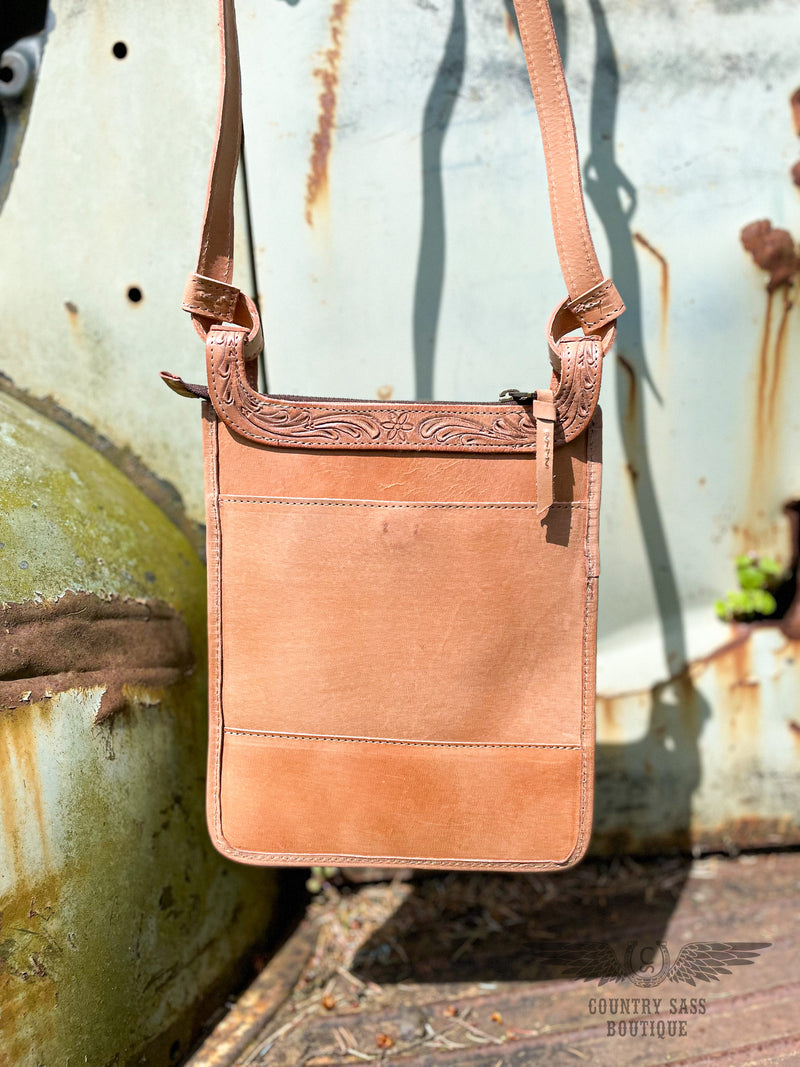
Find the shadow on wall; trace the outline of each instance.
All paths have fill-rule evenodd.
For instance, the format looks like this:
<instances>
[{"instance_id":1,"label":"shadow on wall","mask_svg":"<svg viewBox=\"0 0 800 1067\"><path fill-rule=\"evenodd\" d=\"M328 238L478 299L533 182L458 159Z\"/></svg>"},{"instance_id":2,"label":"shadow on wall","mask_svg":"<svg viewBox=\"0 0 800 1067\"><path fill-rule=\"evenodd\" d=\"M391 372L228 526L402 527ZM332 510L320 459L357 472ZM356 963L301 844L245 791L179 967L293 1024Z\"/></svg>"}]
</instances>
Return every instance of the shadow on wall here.
<instances>
[{"instance_id":1,"label":"shadow on wall","mask_svg":"<svg viewBox=\"0 0 800 1067\"><path fill-rule=\"evenodd\" d=\"M700 781L699 735L711 712L687 671L687 650L676 579L649 458L642 392L646 383L652 387L643 335L640 279L632 223L636 208L636 189L616 163L614 144L620 73L601 0L587 0L597 36L591 103L591 151L585 167L586 190L600 217L611 248L611 273L629 309L620 321L616 353L621 438L658 607L663 647L672 678L651 691L648 731L642 740L629 744L599 743L596 751L595 830L604 847L622 852L655 847L684 850L683 858L676 857L666 888L634 887L624 914L603 917L605 936L625 937L636 931L653 943L662 938L689 870L691 798ZM463 0L453 0L453 15L445 49L425 109L422 136L423 214L414 308L416 395L419 400L432 397L437 333L446 258L445 208L441 171L443 145L464 74L466 31ZM521 906L536 910L539 929L560 922L556 895L551 906L540 911L542 895L556 894L561 873L540 876L506 875L519 883ZM494 877L456 873L447 877L440 923L463 922L466 911L475 906L475 893L466 891L476 877L483 878L488 893ZM478 978L519 977L526 967L524 942L507 959L487 958ZM579 941L598 937L598 910L571 908L570 938ZM439 979L463 976L456 960L443 963L421 954L412 967L417 980L425 980L426 968ZM562 0L553 0L551 8L562 55L566 61L567 19ZM516 24L512 0L498 0L511 20ZM476 930L489 919L476 916ZM475 963L472 951L464 959Z\"/></svg>"},{"instance_id":2,"label":"shadow on wall","mask_svg":"<svg viewBox=\"0 0 800 1067\"><path fill-rule=\"evenodd\" d=\"M586 190L604 226L611 250L610 272L627 303L627 311L620 321L616 349L620 434L658 608L663 646L672 681L652 690L648 734L637 744L600 744L597 753L596 805L598 830L612 835L611 821L603 821L604 810L619 824L621 791L630 794L630 826L665 827L665 842L688 844L691 796L700 781L698 738L710 711L688 674L686 643L677 583L648 453L643 389L653 385L644 344L639 270L635 250L636 189L617 164L614 144L620 73L601 0L587 0L595 29L596 47L591 103L591 147L584 174ZM453 0L451 25L442 58L425 107L422 135L423 211L414 308L416 398L432 397L437 333L445 271L446 229L442 176L442 149L464 73L467 31L463 0ZM552 0L551 9L562 56L566 62L569 29L563 0ZM511 24L516 25L513 0L497 0ZM636 832L617 836L618 848L630 848Z\"/></svg>"},{"instance_id":3,"label":"shadow on wall","mask_svg":"<svg viewBox=\"0 0 800 1067\"><path fill-rule=\"evenodd\" d=\"M463 80L466 55L466 24L463 0L453 0L453 14L443 54L424 110L421 137L422 211L421 233L414 298L413 326L415 380L415 398L422 401L433 398L436 345L444 282L446 253L446 223L442 176L442 150ZM566 64L566 16L563 0L551 0L551 10L562 56ZM519 36L513 0L502 0L509 25L514 27Z\"/></svg>"},{"instance_id":4,"label":"shadow on wall","mask_svg":"<svg viewBox=\"0 0 800 1067\"><path fill-rule=\"evenodd\" d=\"M445 215L442 176L442 151L445 137L463 79L466 53L466 30L463 0L453 0L453 14L443 56L424 110L421 142L422 146L422 225L415 290L413 328L415 367L415 396L419 399L432 399L435 353L444 279L446 243L445 234Z\"/></svg>"},{"instance_id":5,"label":"shadow on wall","mask_svg":"<svg viewBox=\"0 0 800 1067\"><path fill-rule=\"evenodd\" d=\"M643 387L651 382L643 334L640 275L635 252L632 222L636 209L636 190L615 159L615 129L620 73L601 0L588 0L597 40L591 103L591 149L584 172L585 189L603 224L611 251L610 271L628 307L619 324L616 347L619 430L657 605L664 652L674 682L652 689L648 734L634 745L598 745L596 788L597 830L603 831L603 811L616 807L615 818L619 818L619 795L624 791L630 797L630 825L663 826L669 837L688 846L692 794L700 782L699 735L711 712L708 704L696 689L687 670L687 649L678 588L648 453ZM625 835L620 835L619 847L626 847Z\"/></svg>"}]
</instances>

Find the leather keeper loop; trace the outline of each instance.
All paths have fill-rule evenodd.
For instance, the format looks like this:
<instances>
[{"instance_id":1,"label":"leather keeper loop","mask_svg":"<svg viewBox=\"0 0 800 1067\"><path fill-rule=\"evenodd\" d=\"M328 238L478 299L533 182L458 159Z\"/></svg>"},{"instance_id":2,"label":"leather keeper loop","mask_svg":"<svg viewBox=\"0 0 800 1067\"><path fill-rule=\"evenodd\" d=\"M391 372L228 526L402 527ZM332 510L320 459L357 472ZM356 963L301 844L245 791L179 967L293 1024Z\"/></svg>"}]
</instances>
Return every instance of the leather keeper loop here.
<instances>
[{"instance_id":1,"label":"leather keeper loop","mask_svg":"<svg viewBox=\"0 0 800 1067\"><path fill-rule=\"evenodd\" d=\"M607 278L574 300L567 301L566 308L575 316L585 333L596 332L620 316L626 308L612 280Z\"/></svg>"},{"instance_id":2,"label":"leather keeper loop","mask_svg":"<svg viewBox=\"0 0 800 1067\"><path fill-rule=\"evenodd\" d=\"M556 356L561 357L564 343L568 340L575 340L567 336L581 328L581 322L570 308L570 301L566 300L555 308L549 319L546 332L546 336L549 347ZM616 319L612 318L602 326L588 334L598 340L602 348L603 356L607 353L614 341L616 334Z\"/></svg>"},{"instance_id":3,"label":"leather keeper loop","mask_svg":"<svg viewBox=\"0 0 800 1067\"><path fill-rule=\"evenodd\" d=\"M188 277L183 296L182 309L190 313L225 322L234 321L240 290L232 285L194 273Z\"/></svg>"},{"instance_id":4,"label":"leather keeper loop","mask_svg":"<svg viewBox=\"0 0 800 1067\"><path fill-rule=\"evenodd\" d=\"M237 303L229 320L226 320L225 325L231 326L244 332L245 336L243 351L243 359L249 362L257 357L263 349L263 336L258 312L253 300L237 289ZM224 325L220 323L214 323L196 312L192 312L192 321L198 336L205 341L214 325Z\"/></svg>"}]
</instances>

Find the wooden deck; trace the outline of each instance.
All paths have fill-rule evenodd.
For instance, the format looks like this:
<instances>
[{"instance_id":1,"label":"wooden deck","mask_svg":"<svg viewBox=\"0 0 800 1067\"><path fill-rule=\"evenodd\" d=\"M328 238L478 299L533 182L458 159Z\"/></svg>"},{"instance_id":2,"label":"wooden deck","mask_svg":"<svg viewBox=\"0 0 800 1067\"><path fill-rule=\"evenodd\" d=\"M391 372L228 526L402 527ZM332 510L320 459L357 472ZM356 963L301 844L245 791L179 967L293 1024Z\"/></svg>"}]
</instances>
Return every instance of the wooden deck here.
<instances>
[{"instance_id":1,"label":"wooden deck","mask_svg":"<svg viewBox=\"0 0 800 1067\"><path fill-rule=\"evenodd\" d=\"M536 1064L605 1067L665 1064L723 1067L800 1063L800 852L721 857L587 862L572 872L539 876L452 874L410 880L328 888L313 901L302 923L191 1060L191 1067L221 1067L268 1064L272 1067L318 1067L387 1062L403 1067L525 1067ZM683 965L679 982L673 969L686 961L683 945L698 942L719 946L695 951L718 975L703 980ZM724 964L738 954L749 963ZM748 949L720 948L735 943L751 945Z\"/></svg>"}]
</instances>

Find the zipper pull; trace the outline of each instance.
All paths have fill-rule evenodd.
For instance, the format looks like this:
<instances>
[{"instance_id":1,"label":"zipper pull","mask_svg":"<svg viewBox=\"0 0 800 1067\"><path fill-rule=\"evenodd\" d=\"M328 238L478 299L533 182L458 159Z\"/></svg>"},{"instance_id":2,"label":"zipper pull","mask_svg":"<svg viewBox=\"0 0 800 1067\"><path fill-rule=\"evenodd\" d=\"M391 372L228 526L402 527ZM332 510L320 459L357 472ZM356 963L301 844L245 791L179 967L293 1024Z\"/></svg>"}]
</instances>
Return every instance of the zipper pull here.
<instances>
[{"instance_id":1,"label":"zipper pull","mask_svg":"<svg viewBox=\"0 0 800 1067\"><path fill-rule=\"evenodd\" d=\"M553 502L554 490L554 433L556 413L554 401L554 394L552 390L537 390L534 396L532 407L532 415L536 431L537 515L545 516Z\"/></svg>"},{"instance_id":2,"label":"zipper pull","mask_svg":"<svg viewBox=\"0 0 800 1067\"><path fill-rule=\"evenodd\" d=\"M514 388L509 388L502 391L499 396L499 401L502 403L516 402L521 403L530 403L534 397L534 393L530 392L523 392Z\"/></svg>"}]
</instances>

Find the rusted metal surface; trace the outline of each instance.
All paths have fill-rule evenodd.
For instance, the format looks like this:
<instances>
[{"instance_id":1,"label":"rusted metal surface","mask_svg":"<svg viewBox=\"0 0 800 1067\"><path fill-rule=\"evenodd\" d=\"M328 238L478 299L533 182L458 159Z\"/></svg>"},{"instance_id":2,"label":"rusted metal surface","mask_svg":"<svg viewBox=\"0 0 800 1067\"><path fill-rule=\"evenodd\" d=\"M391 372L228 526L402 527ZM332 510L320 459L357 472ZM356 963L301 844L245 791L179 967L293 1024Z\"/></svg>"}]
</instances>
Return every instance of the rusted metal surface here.
<instances>
[{"instance_id":1,"label":"rusted metal surface","mask_svg":"<svg viewBox=\"0 0 800 1067\"><path fill-rule=\"evenodd\" d=\"M235 983L248 976L247 951L264 933L270 918L275 883L271 873L234 867L212 850L204 822L204 769L206 752L205 571L188 541L148 498L94 449L29 406L0 392L0 494L4 514L0 542L0 659L2 666L0 725L0 1064L21 1067L68 1063L169 1065L186 1053L203 1022Z\"/></svg>"},{"instance_id":2,"label":"rusted metal surface","mask_svg":"<svg viewBox=\"0 0 800 1067\"><path fill-rule=\"evenodd\" d=\"M670 286L669 265L665 256L649 242L645 236L638 232L633 232L633 238L636 243L650 253L659 266L660 278L659 292L660 298L661 344L662 350L666 348L668 341L668 327L670 315Z\"/></svg>"},{"instance_id":3,"label":"rusted metal surface","mask_svg":"<svg viewBox=\"0 0 800 1067\"><path fill-rule=\"evenodd\" d=\"M276 1015L271 1004L261 1032L246 1051L208 1061L218 1067L259 1064L312 1067L391 1061L421 1067L455 1063L476 1066L589 1063L616 1067L670 1063L763 1065L796 1062L800 1054L800 1022L795 1007L800 988L800 945L794 911L800 854L790 853L728 859L590 862L570 872L539 876L446 875L406 884L386 883L343 892L330 888L312 906L311 919L318 929L317 949L282 1009ZM705 970L705 981L683 970L679 981L671 981L663 960L677 961L685 944L744 944L746 964ZM582 960L581 979L570 975L565 948Z\"/></svg>"},{"instance_id":4,"label":"rusted metal surface","mask_svg":"<svg viewBox=\"0 0 800 1067\"><path fill-rule=\"evenodd\" d=\"M758 845L800 844L800 827L797 812L797 765L800 749L790 723L797 718L800 687L800 642L773 626L733 628L730 640L666 682L644 690L598 696L594 851L652 852L678 845L687 849L741 849Z\"/></svg>"},{"instance_id":5,"label":"rusted metal surface","mask_svg":"<svg viewBox=\"0 0 800 1067\"><path fill-rule=\"evenodd\" d=\"M733 584L735 556L750 551L792 561L785 504L800 499L796 399L800 386L798 286L785 236L772 263L761 230L754 247L763 267L741 245L739 234L753 220L772 219L772 233L800 234L800 201L788 173L798 160L797 96L800 32L794 0L741 4L643 5L624 0L568 0L553 6L576 112L587 193L599 250L628 305L604 382L605 445L600 616L597 847L688 845L797 838L800 799L787 786L800 767L787 720L798 721L795 660L771 647L782 636L752 633L750 676L718 681L732 635L714 616L713 602ZM508 0L392 5L239 0L252 241L265 318L271 388L277 392L395 398L429 391L444 399L492 399L508 385L534 389L549 370L541 327L562 292L552 245L540 144L518 37ZM56 0L19 168L0 219L0 244L25 251L0 265L0 310L15 327L0 344L0 366L20 389L85 433L197 542L203 511L197 407L176 400L155 378L162 366L196 381L202 355L178 307L183 280L194 259L216 103L215 4L180 0L166 8L155 47L150 14L131 0L103 6ZM250 250L240 205L237 263L247 269ZM81 127L81 152L64 132L79 114L90 117ZM154 592L139 580L126 596L149 597ZM769 292L777 264L786 282ZM141 189L153 192L143 213ZM737 745L719 748L735 730Z\"/></svg>"},{"instance_id":6,"label":"rusted metal surface","mask_svg":"<svg viewBox=\"0 0 800 1067\"><path fill-rule=\"evenodd\" d=\"M138 686L147 689L163 689L192 674L196 662L188 629L179 614L164 602L111 598L105 600L88 593L67 593L57 600L0 605L0 710L35 704L68 690L100 687L104 690L95 722L100 722L126 706L130 690Z\"/></svg>"}]
</instances>

